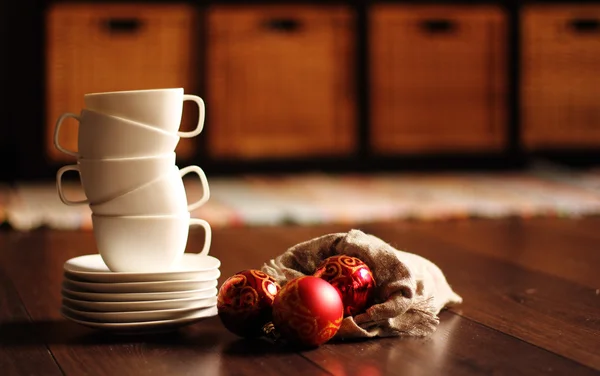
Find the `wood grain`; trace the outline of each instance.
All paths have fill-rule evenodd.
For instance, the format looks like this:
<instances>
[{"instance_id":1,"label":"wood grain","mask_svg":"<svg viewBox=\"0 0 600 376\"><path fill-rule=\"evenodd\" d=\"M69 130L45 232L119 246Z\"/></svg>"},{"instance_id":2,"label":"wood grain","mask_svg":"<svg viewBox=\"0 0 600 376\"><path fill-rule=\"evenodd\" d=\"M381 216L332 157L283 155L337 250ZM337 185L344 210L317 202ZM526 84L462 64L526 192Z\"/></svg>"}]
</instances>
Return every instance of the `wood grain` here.
<instances>
[{"instance_id":1,"label":"wood grain","mask_svg":"<svg viewBox=\"0 0 600 376\"><path fill-rule=\"evenodd\" d=\"M45 375L62 375L61 371L39 334L35 329L37 325L32 321L15 288L10 278L6 275L4 263L0 263L0 368L2 375L32 375L39 374L42 369ZM11 241L0 232L0 253L7 252L11 245Z\"/></svg>"},{"instance_id":2,"label":"wood grain","mask_svg":"<svg viewBox=\"0 0 600 376\"><path fill-rule=\"evenodd\" d=\"M600 298L595 289L572 283L559 278L521 268L511 263L473 253L433 236L413 232L410 226L395 224L366 227L370 232L395 246L396 248L421 255L436 263L444 272L449 282L464 299L465 303L458 307L454 311L485 325L589 366L600 370L600 355L596 350L598 336L600 336ZM489 240L477 233L472 233L473 243L483 243ZM545 257L540 250L540 258Z\"/></svg>"},{"instance_id":3,"label":"wood grain","mask_svg":"<svg viewBox=\"0 0 600 376\"><path fill-rule=\"evenodd\" d=\"M386 338L354 343L339 343L326 345L321 351L302 353L306 357L335 375L458 375L487 375L492 374L505 375L539 375L551 373L566 374L596 375L596 371L532 345L447 311L440 313L440 326L430 338Z\"/></svg>"},{"instance_id":4,"label":"wood grain","mask_svg":"<svg viewBox=\"0 0 600 376\"><path fill-rule=\"evenodd\" d=\"M209 153L212 157L253 159L268 158L289 158L313 156L342 156L352 154L356 145L356 137L354 109L356 104L355 98L353 41L355 28L351 11L344 6L275 5L255 5L251 6L213 6L208 13L208 95L210 108L207 132Z\"/></svg>"},{"instance_id":5,"label":"wood grain","mask_svg":"<svg viewBox=\"0 0 600 376\"><path fill-rule=\"evenodd\" d=\"M564 225L555 227L546 225L551 221L533 221L514 219L516 220L484 221L472 221L451 223L440 226L433 224L422 224L411 227L411 232L416 232L424 237L431 236L439 238L464 250L484 255L518 265L522 268L545 273L595 289L600 287L600 276L597 271L597 265L600 265L600 255L596 242L590 242L590 238L582 238L580 235L563 231L562 228L572 221L565 221ZM473 234L486 241L474 241ZM552 223L561 223L555 219Z\"/></svg>"},{"instance_id":6,"label":"wood grain","mask_svg":"<svg viewBox=\"0 0 600 376\"><path fill-rule=\"evenodd\" d=\"M375 340L328 344L317 351L302 352L303 356L335 375L348 375L421 374L425 375L442 373L452 375L488 374L492 372L499 374L544 374L548 372L568 373L595 374L592 369L581 365L574 361L559 357L538 347L450 312L446 311L441 314L441 324L437 332L429 339L399 338L379 339ZM296 227L277 227L225 230L222 236L217 235L216 253L225 248L228 253L239 255L224 270L225 278L245 267L259 268L263 263L276 256L297 243L329 233L349 231L348 225L330 225L326 226ZM249 251L254 247L261 247L271 251L262 253L263 259L255 259ZM519 359L508 363L506 359Z\"/></svg>"},{"instance_id":7,"label":"wood grain","mask_svg":"<svg viewBox=\"0 0 600 376\"><path fill-rule=\"evenodd\" d=\"M370 33L370 91L372 107L372 125L370 129L373 150L379 154L396 154L420 152L500 149L503 145L506 114L505 103L506 82L505 78L506 18L501 9L495 6L483 6L391 4L378 4L373 6L369 17Z\"/></svg>"},{"instance_id":8,"label":"wood grain","mask_svg":"<svg viewBox=\"0 0 600 376\"><path fill-rule=\"evenodd\" d=\"M15 240L12 246L2 252L0 261L11 265L30 266L27 274L22 273L16 268L11 269L11 276L34 322L28 329L42 336L66 375L139 374L142 369L144 374L153 375L177 374L188 375L220 375L229 374L250 375L254 374L277 375L282 368L292 375L327 374L298 354L289 352L264 341L243 341L226 331L217 318L207 320L182 331L164 335L120 336L106 334L71 323L60 317L60 292L62 280L62 264L68 259L77 255L95 253L93 234L89 232L62 232L41 231L33 233L13 236ZM228 264L227 252L222 262ZM229 258L234 258L235 254L229 254ZM243 238L238 238L238 242L243 242Z\"/></svg>"},{"instance_id":9,"label":"wood grain","mask_svg":"<svg viewBox=\"0 0 600 376\"><path fill-rule=\"evenodd\" d=\"M393 338L332 343L310 351L297 351L262 340L243 340L228 332L216 316L173 333L135 336L117 336L92 330L62 319L59 312L63 262L72 257L96 251L92 232L43 230L26 233L0 232L0 345L0 363L11 374L30 374L103 375L108 374L257 375L362 375L427 374L469 375L482 374L537 374L550 373L576 375L598 374L600 359L595 347L600 333L600 298L595 289L567 278L572 274L561 273L544 259L557 261L573 246L572 254L582 261L565 264L581 268L586 259L593 265L596 255L592 251L597 239L583 236L578 240L575 230L551 231L552 226L562 227L560 220L530 220L462 223L382 223L366 225L288 226L215 229L210 253L222 261L220 283L241 269L256 268L297 243L329 233L346 231L354 227L378 236L399 248L427 257L441 267L453 287L465 300L463 304L442 313L439 329L430 338ZM194 252L202 246L203 232L194 230L190 234L187 252ZM527 257L517 262L502 254L501 249L509 255L511 249L519 249Z\"/></svg>"}]
</instances>

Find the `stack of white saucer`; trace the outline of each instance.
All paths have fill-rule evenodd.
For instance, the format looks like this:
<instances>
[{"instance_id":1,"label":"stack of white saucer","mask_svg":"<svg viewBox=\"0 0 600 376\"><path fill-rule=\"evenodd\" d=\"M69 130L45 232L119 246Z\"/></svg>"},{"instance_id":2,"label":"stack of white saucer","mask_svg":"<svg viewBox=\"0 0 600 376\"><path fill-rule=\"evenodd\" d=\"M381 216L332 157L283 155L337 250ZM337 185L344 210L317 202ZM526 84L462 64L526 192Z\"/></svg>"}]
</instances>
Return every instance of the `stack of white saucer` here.
<instances>
[{"instance_id":1,"label":"stack of white saucer","mask_svg":"<svg viewBox=\"0 0 600 376\"><path fill-rule=\"evenodd\" d=\"M212 256L202 256L186 253L175 270L168 272L144 273L111 272L98 255L87 255L68 260L64 266L64 278L62 290L62 314L67 318L80 324L98 329L122 332L131 332L169 330L217 315L217 280L220 275L220 261Z\"/></svg>"},{"instance_id":2,"label":"stack of white saucer","mask_svg":"<svg viewBox=\"0 0 600 376\"><path fill-rule=\"evenodd\" d=\"M99 328L125 330L148 329L193 321L216 314L216 287L220 262L207 254L211 244L211 227L205 220L190 217L190 211L204 204L210 196L207 178L199 166L190 166L180 169L176 164L175 149L181 137L193 137L202 132L205 114L204 103L200 97L185 94L182 88L85 94L85 107L80 114L65 113L57 120L54 137L55 146L61 151L77 158L77 164L62 167L57 174L57 187L60 199L67 205L90 205L94 235L99 253L66 261L62 313L68 318L83 324ZM70 170L78 171L86 199L77 201L66 198L62 182L63 174ZM60 132L63 121L71 117L79 122L77 150L68 150L60 144ZM188 99L199 105L199 117L196 129L189 132L179 131L184 103ZM204 228L205 238L203 248L197 253L185 253L189 230L194 224ZM183 176L191 172L197 174L203 188L203 194L192 203L188 203Z\"/></svg>"}]
</instances>

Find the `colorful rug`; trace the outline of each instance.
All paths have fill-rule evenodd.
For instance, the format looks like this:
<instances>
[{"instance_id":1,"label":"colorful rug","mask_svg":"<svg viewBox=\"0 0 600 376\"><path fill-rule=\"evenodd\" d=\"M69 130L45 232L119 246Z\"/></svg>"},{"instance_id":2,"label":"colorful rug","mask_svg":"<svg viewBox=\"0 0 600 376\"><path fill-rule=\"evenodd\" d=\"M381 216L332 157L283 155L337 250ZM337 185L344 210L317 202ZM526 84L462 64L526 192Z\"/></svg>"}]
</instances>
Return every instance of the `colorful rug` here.
<instances>
[{"instance_id":1,"label":"colorful rug","mask_svg":"<svg viewBox=\"0 0 600 376\"><path fill-rule=\"evenodd\" d=\"M254 175L231 178L209 178L211 198L207 204L191 213L195 217L206 219L213 227L295 224L304 225L331 223L353 224L400 219L413 220L447 220L479 217L488 218L548 216L577 217L600 214L600 171L575 172L538 171L511 173L377 174L350 174L336 175L316 173L312 174L267 176ZM88 206L70 207L60 203L54 183L44 184L19 184L12 187L0 186L0 222L5 221L16 230L29 230L44 226L56 229L91 229L90 210ZM200 186L192 181L185 181L188 196L191 201L200 194ZM69 197L84 194L76 183L67 186Z\"/></svg>"}]
</instances>

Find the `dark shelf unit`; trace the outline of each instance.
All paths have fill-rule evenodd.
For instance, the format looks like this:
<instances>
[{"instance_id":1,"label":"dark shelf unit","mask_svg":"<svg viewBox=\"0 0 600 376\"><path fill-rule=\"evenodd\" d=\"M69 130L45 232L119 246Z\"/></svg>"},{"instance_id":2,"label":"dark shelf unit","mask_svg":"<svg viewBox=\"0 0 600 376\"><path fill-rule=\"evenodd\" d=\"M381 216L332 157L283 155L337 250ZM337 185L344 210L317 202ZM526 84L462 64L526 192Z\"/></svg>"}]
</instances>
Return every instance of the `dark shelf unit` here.
<instances>
[{"instance_id":1,"label":"dark shelf unit","mask_svg":"<svg viewBox=\"0 0 600 376\"><path fill-rule=\"evenodd\" d=\"M356 80L358 91L356 114L359 139L359 146L353 156L341 159L321 158L290 160L260 160L256 161L212 160L204 153L203 138L198 140L198 153L191 159L182 162L199 164L210 175L252 172L282 172L311 170L336 171L412 170L492 168L522 168L533 157L549 158L561 162L581 165L600 163L600 150L569 150L529 153L525 152L520 142L519 85L520 80L519 57L520 48L519 11L524 4L553 3L569 3L564 1L444 1L358 1L295 1L288 4L344 4L353 8L357 17L356 60ZM371 5L380 2L411 4L453 4L460 5L497 4L506 12L508 23L507 46L508 102L507 142L503 151L499 153L478 153L472 154L452 153L387 157L383 158L372 155L369 149L369 97L368 85L369 57L367 52L368 44L368 10ZM51 162L44 155L45 84L44 69L44 19L45 11L50 4L61 1L22 0L2 3L0 25L3 29L1 42L0 77L4 94L1 107L4 116L0 124L0 181L43 180L52 179L59 165ZM213 4L282 4L278 1L205 1L192 1L200 15ZM200 86L204 92L204 80L200 79ZM581 1L578 3L598 3L598 1ZM87 2L108 2L91 0Z\"/></svg>"}]
</instances>

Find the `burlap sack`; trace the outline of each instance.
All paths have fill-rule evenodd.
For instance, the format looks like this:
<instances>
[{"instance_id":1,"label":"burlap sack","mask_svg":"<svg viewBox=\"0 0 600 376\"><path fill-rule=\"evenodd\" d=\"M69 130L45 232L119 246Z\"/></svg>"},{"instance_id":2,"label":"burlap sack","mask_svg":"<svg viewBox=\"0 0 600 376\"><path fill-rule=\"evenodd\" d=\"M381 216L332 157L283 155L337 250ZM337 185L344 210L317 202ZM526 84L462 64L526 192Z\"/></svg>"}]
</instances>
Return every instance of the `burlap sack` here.
<instances>
[{"instance_id":1,"label":"burlap sack","mask_svg":"<svg viewBox=\"0 0 600 376\"><path fill-rule=\"evenodd\" d=\"M462 303L462 298L452 290L441 270L434 264L428 260L415 254L399 251L375 236L366 234L359 230L352 230L347 233L336 233L323 236L297 244L276 258L264 264L262 270L275 278L282 287L290 279L305 275L312 275L323 260L331 256L343 254L359 258L369 266L377 284L375 295L375 303L364 312L353 317L346 317L343 321L340 329L336 335L337 339L384 336L425 336L434 332L439 321L437 315L443 307Z\"/></svg>"}]
</instances>

